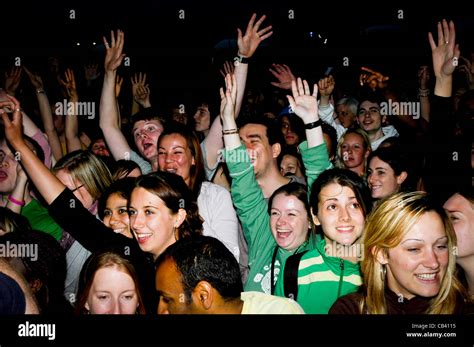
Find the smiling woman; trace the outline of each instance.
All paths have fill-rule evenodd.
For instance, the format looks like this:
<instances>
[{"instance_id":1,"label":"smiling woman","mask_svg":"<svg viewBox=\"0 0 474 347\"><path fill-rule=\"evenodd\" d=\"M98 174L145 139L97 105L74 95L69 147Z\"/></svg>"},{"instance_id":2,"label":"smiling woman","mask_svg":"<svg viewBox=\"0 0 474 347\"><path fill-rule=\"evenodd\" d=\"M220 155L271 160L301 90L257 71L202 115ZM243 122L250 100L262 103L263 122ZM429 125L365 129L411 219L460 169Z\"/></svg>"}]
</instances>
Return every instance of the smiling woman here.
<instances>
[{"instance_id":1,"label":"smiling woman","mask_svg":"<svg viewBox=\"0 0 474 347\"><path fill-rule=\"evenodd\" d=\"M371 314L443 314L462 313L464 308L465 291L455 275L456 259L455 255L456 237L452 224L443 209L432 201L430 196L423 192L397 193L379 205L368 218L363 240L365 257L362 263L364 286L363 294L350 294L338 300L331 309L330 313Z\"/></svg>"}]
</instances>

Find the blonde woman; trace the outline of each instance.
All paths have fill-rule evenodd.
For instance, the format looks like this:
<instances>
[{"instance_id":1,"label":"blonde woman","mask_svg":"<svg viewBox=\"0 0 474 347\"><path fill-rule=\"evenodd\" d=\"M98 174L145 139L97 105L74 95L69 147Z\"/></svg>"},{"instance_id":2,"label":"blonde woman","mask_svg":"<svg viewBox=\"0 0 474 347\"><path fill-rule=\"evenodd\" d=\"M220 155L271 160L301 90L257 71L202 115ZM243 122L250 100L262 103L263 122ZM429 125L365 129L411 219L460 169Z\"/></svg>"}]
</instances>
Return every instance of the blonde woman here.
<instances>
[{"instance_id":1,"label":"blonde woman","mask_svg":"<svg viewBox=\"0 0 474 347\"><path fill-rule=\"evenodd\" d=\"M363 178L365 178L367 165L367 160L372 150L369 137L365 131L359 128L355 129L349 129L340 138L337 145L337 157L336 166L340 168L345 168L354 172Z\"/></svg>"},{"instance_id":2,"label":"blonde woman","mask_svg":"<svg viewBox=\"0 0 474 347\"><path fill-rule=\"evenodd\" d=\"M434 203L430 196L422 192L412 192L408 193L397 193L380 204L368 218L363 243L365 257L361 265L364 281L364 289L362 293L354 293L341 298L332 306L330 313L346 314L449 314L465 312L464 300L465 296L463 287L455 276L456 256L456 237L452 224L443 209Z\"/></svg>"}]
</instances>

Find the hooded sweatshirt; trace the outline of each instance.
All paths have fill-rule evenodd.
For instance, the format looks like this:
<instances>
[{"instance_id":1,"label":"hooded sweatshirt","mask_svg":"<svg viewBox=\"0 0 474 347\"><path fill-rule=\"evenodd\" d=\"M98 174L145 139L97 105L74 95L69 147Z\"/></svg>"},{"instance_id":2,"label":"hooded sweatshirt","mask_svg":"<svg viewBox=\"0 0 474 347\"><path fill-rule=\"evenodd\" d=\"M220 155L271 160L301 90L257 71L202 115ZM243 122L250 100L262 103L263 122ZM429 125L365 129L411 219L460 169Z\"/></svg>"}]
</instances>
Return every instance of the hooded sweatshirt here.
<instances>
[{"instance_id":1,"label":"hooded sweatshirt","mask_svg":"<svg viewBox=\"0 0 474 347\"><path fill-rule=\"evenodd\" d=\"M307 314L327 314L335 301L340 297L350 293L356 292L362 284L362 280L359 263L355 263L336 257L328 256L325 251L326 242L323 238L317 242L316 247L305 254L301 259L298 269L298 292L296 300ZM280 276L276 287L275 295L284 296L283 276Z\"/></svg>"}]
</instances>

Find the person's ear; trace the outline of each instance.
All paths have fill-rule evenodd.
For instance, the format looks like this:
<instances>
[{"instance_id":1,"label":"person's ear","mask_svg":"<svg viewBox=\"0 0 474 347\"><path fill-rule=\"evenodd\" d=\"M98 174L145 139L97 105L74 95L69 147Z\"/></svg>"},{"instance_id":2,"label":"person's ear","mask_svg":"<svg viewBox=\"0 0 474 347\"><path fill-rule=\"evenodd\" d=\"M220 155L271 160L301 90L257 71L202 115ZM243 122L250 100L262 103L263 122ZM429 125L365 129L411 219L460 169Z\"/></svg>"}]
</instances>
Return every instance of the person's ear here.
<instances>
[{"instance_id":1,"label":"person's ear","mask_svg":"<svg viewBox=\"0 0 474 347\"><path fill-rule=\"evenodd\" d=\"M381 124L382 126L386 124L387 116L385 115L384 114L381 118Z\"/></svg>"},{"instance_id":2,"label":"person's ear","mask_svg":"<svg viewBox=\"0 0 474 347\"><path fill-rule=\"evenodd\" d=\"M278 143L274 143L271 147L272 147L272 156L273 158L277 158L280 155L281 151L281 147L280 143L276 142Z\"/></svg>"},{"instance_id":3,"label":"person's ear","mask_svg":"<svg viewBox=\"0 0 474 347\"><path fill-rule=\"evenodd\" d=\"M41 280L39 279L35 279L30 283L30 287L33 293L34 294L38 293L41 289L43 284Z\"/></svg>"},{"instance_id":4,"label":"person's ear","mask_svg":"<svg viewBox=\"0 0 474 347\"><path fill-rule=\"evenodd\" d=\"M370 155L371 151L368 149L365 154L364 157L366 160L367 160Z\"/></svg>"},{"instance_id":5,"label":"person's ear","mask_svg":"<svg viewBox=\"0 0 474 347\"><path fill-rule=\"evenodd\" d=\"M318 217L316 216L318 215L313 214L313 210L311 208L311 214L314 224L318 226L321 225L321 224Z\"/></svg>"},{"instance_id":6,"label":"person's ear","mask_svg":"<svg viewBox=\"0 0 474 347\"><path fill-rule=\"evenodd\" d=\"M408 175L406 171L402 171L400 175L397 176L396 180L398 185L401 185L406 179Z\"/></svg>"},{"instance_id":7,"label":"person's ear","mask_svg":"<svg viewBox=\"0 0 474 347\"><path fill-rule=\"evenodd\" d=\"M377 247L373 247L371 250L371 252L379 263L383 265L387 264L388 262L388 257L385 251Z\"/></svg>"},{"instance_id":8,"label":"person's ear","mask_svg":"<svg viewBox=\"0 0 474 347\"><path fill-rule=\"evenodd\" d=\"M90 308L88 302L86 302L84 306L84 308L88 311L90 311Z\"/></svg>"},{"instance_id":9,"label":"person's ear","mask_svg":"<svg viewBox=\"0 0 474 347\"><path fill-rule=\"evenodd\" d=\"M193 291L193 302L200 307L203 311L208 311L212 309L215 298L215 290L209 282L205 281L200 281L196 286Z\"/></svg>"},{"instance_id":10,"label":"person's ear","mask_svg":"<svg viewBox=\"0 0 474 347\"><path fill-rule=\"evenodd\" d=\"M186 210L185 210L182 208L181 207L178 211L178 212L176 215L176 219L174 225L175 228L177 228L183 223L186 218L187 214Z\"/></svg>"}]
</instances>

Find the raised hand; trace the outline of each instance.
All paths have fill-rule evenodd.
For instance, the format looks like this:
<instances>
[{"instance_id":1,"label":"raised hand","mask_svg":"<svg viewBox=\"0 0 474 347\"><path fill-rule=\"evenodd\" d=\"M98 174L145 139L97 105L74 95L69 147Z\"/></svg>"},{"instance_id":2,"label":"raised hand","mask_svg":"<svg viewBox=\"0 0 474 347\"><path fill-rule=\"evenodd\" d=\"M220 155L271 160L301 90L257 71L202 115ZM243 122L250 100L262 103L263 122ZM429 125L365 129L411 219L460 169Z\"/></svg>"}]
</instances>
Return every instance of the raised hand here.
<instances>
[{"instance_id":1,"label":"raised hand","mask_svg":"<svg viewBox=\"0 0 474 347\"><path fill-rule=\"evenodd\" d=\"M229 120L234 121L235 106L236 102L237 90L237 84L236 80L235 75L227 74L225 78L226 89L224 93L223 88L220 88L221 103L220 108L220 114L223 121Z\"/></svg>"},{"instance_id":2,"label":"raised hand","mask_svg":"<svg viewBox=\"0 0 474 347\"><path fill-rule=\"evenodd\" d=\"M98 68L98 64L89 64L91 65L86 65L84 66L85 78L87 81L91 81L99 77L100 74Z\"/></svg>"},{"instance_id":3,"label":"raised hand","mask_svg":"<svg viewBox=\"0 0 474 347\"><path fill-rule=\"evenodd\" d=\"M115 86L115 95L117 99L120 94L121 89L123 82L123 78L117 75L116 77Z\"/></svg>"},{"instance_id":4,"label":"raised hand","mask_svg":"<svg viewBox=\"0 0 474 347\"><path fill-rule=\"evenodd\" d=\"M248 58L252 57L255 51L258 47L261 42L269 37L273 34L271 25L259 30L261 24L265 20L266 16L264 14L255 24L256 14L254 13L251 18L249 22L244 36L242 36L242 32L239 28L237 29L238 33L238 54L243 57Z\"/></svg>"},{"instance_id":5,"label":"raised hand","mask_svg":"<svg viewBox=\"0 0 474 347\"><path fill-rule=\"evenodd\" d=\"M318 85L314 84L313 94L311 95L310 89L308 84L306 80L302 81L300 77L296 81L292 81L292 92L293 96L287 96L289 102L292 110L297 115L302 119L305 124L313 122L319 120L318 111L317 97L318 93Z\"/></svg>"},{"instance_id":6,"label":"raised hand","mask_svg":"<svg viewBox=\"0 0 474 347\"><path fill-rule=\"evenodd\" d=\"M150 91L149 86L146 82L146 73L139 72L141 73L133 75L131 79L132 87L133 99L139 104L144 107L151 107L150 100Z\"/></svg>"},{"instance_id":7,"label":"raised hand","mask_svg":"<svg viewBox=\"0 0 474 347\"><path fill-rule=\"evenodd\" d=\"M14 146L19 143L23 142L22 117L21 108L20 104L18 100L12 96L6 94L7 100L0 102L0 115L3 121L4 126L5 136L9 143ZM13 118L11 121L8 115L4 108L8 109L13 110Z\"/></svg>"},{"instance_id":8,"label":"raised hand","mask_svg":"<svg viewBox=\"0 0 474 347\"><path fill-rule=\"evenodd\" d=\"M63 87L66 92L66 94L71 101L76 101L76 103L79 99L77 91L75 79L74 74L72 69L67 69L65 73L65 81L60 78L59 79L60 85Z\"/></svg>"},{"instance_id":9,"label":"raised hand","mask_svg":"<svg viewBox=\"0 0 474 347\"><path fill-rule=\"evenodd\" d=\"M388 84L387 80L388 81L391 77L385 76L381 73L366 67L361 67L361 72L359 78L360 86L367 85L373 90L376 90L377 88L382 89L386 88Z\"/></svg>"},{"instance_id":10,"label":"raised hand","mask_svg":"<svg viewBox=\"0 0 474 347\"><path fill-rule=\"evenodd\" d=\"M329 97L333 92L335 86L335 82L333 77L331 74L330 76L323 78L318 81L319 92L322 98L323 97Z\"/></svg>"},{"instance_id":11,"label":"raised hand","mask_svg":"<svg viewBox=\"0 0 474 347\"><path fill-rule=\"evenodd\" d=\"M122 53L124 44L124 34L122 30L117 30L117 39L116 41L114 33L115 32L111 31L111 40L110 47L106 38L103 37L104 44L106 48L106 55L105 59L104 66L106 73L115 72L122 62L125 56L126 55Z\"/></svg>"},{"instance_id":12,"label":"raised hand","mask_svg":"<svg viewBox=\"0 0 474 347\"><path fill-rule=\"evenodd\" d=\"M5 90L7 94L14 95L19 85L21 78L21 74L22 68L20 67L13 67L9 72L5 72Z\"/></svg>"},{"instance_id":13,"label":"raised hand","mask_svg":"<svg viewBox=\"0 0 474 347\"><path fill-rule=\"evenodd\" d=\"M40 76L40 75L30 72L26 67L23 67L23 69L26 73L35 89L43 89L44 87L44 85L41 77Z\"/></svg>"},{"instance_id":14,"label":"raised hand","mask_svg":"<svg viewBox=\"0 0 474 347\"><path fill-rule=\"evenodd\" d=\"M291 89L291 83L295 80L295 76L293 74L291 70L287 65L283 64L272 64L273 70L271 67L269 70L278 80L278 82L271 82L272 85L279 88L289 90Z\"/></svg>"},{"instance_id":15,"label":"raised hand","mask_svg":"<svg viewBox=\"0 0 474 347\"><path fill-rule=\"evenodd\" d=\"M447 22L444 18L442 22L438 22L437 26L438 32L438 44L436 45L432 34L428 32L428 37L432 52L433 65L434 73L437 78L444 78L452 75L457 65L460 54L459 45L455 43L455 27L453 21L449 21L449 26Z\"/></svg>"},{"instance_id":16,"label":"raised hand","mask_svg":"<svg viewBox=\"0 0 474 347\"><path fill-rule=\"evenodd\" d=\"M221 68L220 73L225 80L227 74L234 74L234 72L235 68L233 63L229 61L225 61L227 62L224 62L223 67L224 70L222 70Z\"/></svg>"}]
</instances>

